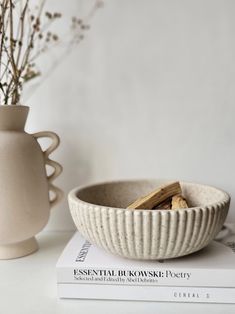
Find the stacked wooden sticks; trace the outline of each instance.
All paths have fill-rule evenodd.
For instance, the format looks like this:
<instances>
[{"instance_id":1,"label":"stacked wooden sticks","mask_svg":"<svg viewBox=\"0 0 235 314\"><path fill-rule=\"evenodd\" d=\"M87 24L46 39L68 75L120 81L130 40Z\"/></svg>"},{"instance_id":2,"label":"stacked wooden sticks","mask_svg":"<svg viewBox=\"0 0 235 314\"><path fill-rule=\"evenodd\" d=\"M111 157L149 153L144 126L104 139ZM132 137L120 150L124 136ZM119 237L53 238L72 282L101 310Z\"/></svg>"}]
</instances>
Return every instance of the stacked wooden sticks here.
<instances>
[{"instance_id":1,"label":"stacked wooden sticks","mask_svg":"<svg viewBox=\"0 0 235 314\"><path fill-rule=\"evenodd\" d=\"M129 209L165 209L165 210L169 209L173 210L185 208L189 208L186 200L182 195L182 190L179 182L173 182L166 185L161 186L156 189L148 194L138 199L127 207Z\"/></svg>"}]
</instances>

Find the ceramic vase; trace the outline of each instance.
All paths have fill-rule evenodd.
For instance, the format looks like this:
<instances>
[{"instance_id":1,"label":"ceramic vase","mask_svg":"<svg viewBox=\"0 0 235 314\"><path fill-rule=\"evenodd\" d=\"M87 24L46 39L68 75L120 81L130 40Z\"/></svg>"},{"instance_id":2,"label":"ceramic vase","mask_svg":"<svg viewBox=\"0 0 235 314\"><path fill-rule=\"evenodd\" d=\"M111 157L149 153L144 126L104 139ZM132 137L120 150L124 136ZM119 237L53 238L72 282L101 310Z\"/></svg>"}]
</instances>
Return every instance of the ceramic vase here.
<instances>
[{"instance_id":1,"label":"ceramic vase","mask_svg":"<svg viewBox=\"0 0 235 314\"><path fill-rule=\"evenodd\" d=\"M44 228L48 221L51 207L59 202L63 194L61 190L53 185L53 180L62 172L62 167L57 162L50 160L49 155L59 146L59 138L54 132L41 132L34 134L27 134L24 129L29 110L27 106L16 105L10 106L5 106L1 105L0 108L0 259L9 259L24 256L33 253L38 249L38 245L35 236L40 231ZM51 145L43 152L37 140L44 137L51 138ZM53 173L48 176L46 170L46 165L53 167ZM50 199L49 192L51 191L54 199Z\"/></svg>"}]
</instances>

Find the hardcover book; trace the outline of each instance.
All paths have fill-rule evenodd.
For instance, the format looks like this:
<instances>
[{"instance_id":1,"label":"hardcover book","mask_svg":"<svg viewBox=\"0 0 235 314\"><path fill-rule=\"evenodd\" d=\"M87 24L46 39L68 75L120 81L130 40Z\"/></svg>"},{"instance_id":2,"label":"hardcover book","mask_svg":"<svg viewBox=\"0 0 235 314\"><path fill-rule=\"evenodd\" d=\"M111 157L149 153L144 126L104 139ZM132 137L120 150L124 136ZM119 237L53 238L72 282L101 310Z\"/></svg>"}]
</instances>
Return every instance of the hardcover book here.
<instances>
[{"instance_id":1,"label":"hardcover book","mask_svg":"<svg viewBox=\"0 0 235 314\"><path fill-rule=\"evenodd\" d=\"M125 259L121 257L112 255L85 240L77 231L64 250L57 263L57 273L58 293L60 298L81 298L142 300L198 302L208 302L235 303L235 236L231 235L219 242L214 241L204 249L193 254L179 258L161 261L142 261Z\"/></svg>"}]
</instances>

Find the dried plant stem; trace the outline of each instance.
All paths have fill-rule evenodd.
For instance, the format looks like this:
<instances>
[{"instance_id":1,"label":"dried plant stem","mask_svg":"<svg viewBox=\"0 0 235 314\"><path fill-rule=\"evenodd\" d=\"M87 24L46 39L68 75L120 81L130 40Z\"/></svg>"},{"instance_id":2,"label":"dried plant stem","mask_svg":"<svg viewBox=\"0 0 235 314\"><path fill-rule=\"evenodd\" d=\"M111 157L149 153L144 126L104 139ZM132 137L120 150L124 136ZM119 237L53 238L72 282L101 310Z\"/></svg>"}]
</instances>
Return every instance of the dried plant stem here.
<instances>
[{"instance_id":1,"label":"dried plant stem","mask_svg":"<svg viewBox=\"0 0 235 314\"><path fill-rule=\"evenodd\" d=\"M0 104L11 105L19 104L23 85L41 74L35 61L43 53L55 47L63 42L56 33L49 31L49 29L56 20L61 17L61 13L55 12L44 12L46 0L37 0L37 5L32 7L30 0L1 0L0 3ZM72 20L72 26L71 30L72 38L67 43L66 55L62 55L62 58L66 58L71 49L83 39L85 31L90 28L86 23L86 19L79 19L75 17ZM98 7L100 7L101 0L95 0L95 5L88 15L88 19L92 16ZM70 36L64 37L69 38Z\"/></svg>"},{"instance_id":2,"label":"dried plant stem","mask_svg":"<svg viewBox=\"0 0 235 314\"><path fill-rule=\"evenodd\" d=\"M2 13L0 21L1 38L0 45L0 74L1 72L2 64L1 59L2 61L3 47L4 41L5 25L5 18L7 6L7 0L6 0L4 1L3 1L1 5L2 7Z\"/></svg>"},{"instance_id":3,"label":"dried plant stem","mask_svg":"<svg viewBox=\"0 0 235 314\"><path fill-rule=\"evenodd\" d=\"M29 0L27 0L21 14L20 19L20 23L19 27L20 31L19 43L18 41L19 46L16 62L17 68L19 65L19 63L21 55L23 45L24 31L24 23L27 7L28 9L28 4Z\"/></svg>"},{"instance_id":4,"label":"dried plant stem","mask_svg":"<svg viewBox=\"0 0 235 314\"><path fill-rule=\"evenodd\" d=\"M10 45L10 52L9 57L12 68L12 74L13 72L12 80L14 83L16 88L14 89L12 99L12 104L15 105L19 100L19 95L17 85L18 87L19 78L18 71L15 60L14 54L15 46L13 30L13 5L12 1L9 2L10 10L10 25L9 29Z\"/></svg>"},{"instance_id":5,"label":"dried plant stem","mask_svg":"<svg viewBox=\"0 0 235 314\"><path fill-rule=\"evenodd\" d=\"M36 31L36 27L34 27L30 37L30 40L26 51L22 62L21 70L23 71L25 68L29 59L29 57L31 50L33 47L34 43L34 39ZM38 14L38 16L36 18L36 23L39 23L39 21L43 8L45 4L45 0L43 0L41 3L40 8Z\"/></svg>"}]
</instances>

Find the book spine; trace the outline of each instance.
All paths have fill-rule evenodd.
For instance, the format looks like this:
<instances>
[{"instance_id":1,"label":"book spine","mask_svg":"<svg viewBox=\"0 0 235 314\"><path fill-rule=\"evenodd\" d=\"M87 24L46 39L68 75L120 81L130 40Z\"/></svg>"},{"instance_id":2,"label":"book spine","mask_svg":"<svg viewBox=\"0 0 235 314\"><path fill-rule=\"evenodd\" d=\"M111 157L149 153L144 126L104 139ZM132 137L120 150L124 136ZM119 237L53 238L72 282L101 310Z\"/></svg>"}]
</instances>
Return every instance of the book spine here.
<instances>
[{"instance_id":1,"label":"book spine","mask_svg":"<svg viewBox=\"0 0 235 314\"><path fill-rule=\"evenodd\" d=\"M58 284L58 294L59 298L95 299L126 300L153 301L180 302L191 302L196 303L200 302L205 303L235 303L235 288L220 288L184 287L156 286L130 286L110 285L88 284Z\"/></svg>"},{"instance_id":2,"label":"book spine","mask_svg":"<svg viewBox=\"0 0 235 314\"><path fill-rule=\"evenodd\" d=\"M109 269L77 268L63 267L65 268L57 268L57 283L82 283L118 285L146 286L144 285L153 286L185 286L198 287L196 286L205 287L235 287L235 270L207 269L159 269L161 270L153 269L144 270L132 269Z\"/></svg>"}]
</instances>

